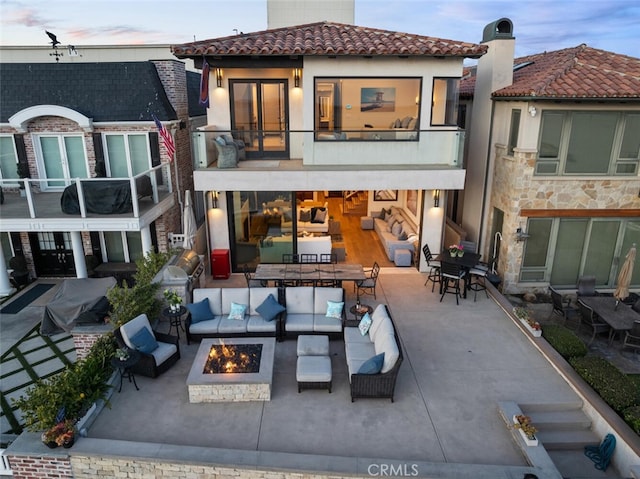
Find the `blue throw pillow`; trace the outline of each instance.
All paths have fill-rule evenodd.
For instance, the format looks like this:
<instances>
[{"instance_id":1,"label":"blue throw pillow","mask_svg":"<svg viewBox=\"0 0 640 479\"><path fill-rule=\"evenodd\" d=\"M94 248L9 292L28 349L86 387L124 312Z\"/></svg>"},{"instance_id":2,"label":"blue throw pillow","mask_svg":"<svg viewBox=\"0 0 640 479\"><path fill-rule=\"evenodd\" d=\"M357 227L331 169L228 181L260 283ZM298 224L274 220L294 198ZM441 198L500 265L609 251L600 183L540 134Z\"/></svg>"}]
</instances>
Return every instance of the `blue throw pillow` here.
<instances>
[{"instance_id":1,"label":"blue throw pillow","mask_svg":"<svg viewBox=\"0 0 640 479\"><path fill-rule=\"evenodd\" d=\"M229 314L228 319L235 320L244 320L245 314L247 307L247 305L240 304L232 302L231 305L231 309Z\"/></svg>"},{"instance_id":2,"label":"blue throw pillow","mask_svg":"<svg viewBox=\"0 0 640 479\"><path fill-rule=\"evenodd\" d=\"M256 310L265 321L272 321L277 315L286 310L286 308L279 303L272 294L269 294L262 303L262 304L257 307Z\"/></svg>"},{"instance_id":3,"label":"blue throw pillow","mask_svg":"<svg viewBox=\"0 0 640 479\"><path fill-rule=\"evenodd\" d=\"M215 142L219 144L220 146L224 146L226 145L226 141L225 140L222 136L218 136L215 140Z\"/></svg>"},{"instance_id":4,"label":"blue throw pillow","mask_svg":"<svg viewBox=\"0 0 640 479\"><path fill-rule=\"evenodd\" d=\"M381 371L383 366L385 353L383 352L369 359L362 364L357 374L377 374Z\"/></svg>"},{"instance_id":5,"label":"blue throw pillow","mask_svg":"<svg viewBox=\"0 0 640 479\"><path fill-rule=\"evenodd\" d=\"M342 317L342 313L344 305L344 302L327 301L327 308L326 317L341 319Z\"/></svg>"},{"instance_id":6,"label":"blue throw pillow","mask_svg":"<svg viewBox=\"0 0 640 479\"><path fill-rule=\"evenodd\" d=\"M209 298L205 298L199 302L185 305L191 314L191 324L197 323L203 321L214 319L214 316L210 309L209 302Z\"/></svg>"},{"instance_id":7,"label":"blue throw pillow","mask_svg":"<svg viewBox=\"0 0 640 479\"><path fill-rule=\"evenodd\" d=\"M367 334L372 323L372 320L368 312L363 315L363 316L360 321L358 327L363 337Z\"/></svg>"},{"instance_id":8,"label":"blue throw pillow","mask_svg":"<svg viewBox=\"0 0 640 479\"><path fill-rule=\"evenodd\" d=\"M135 346L138 351L149 354L153 351L158 348L158 344L151 332L145 327L143 327L130 338L131 343Z\"/></svg>"}]
</instances>

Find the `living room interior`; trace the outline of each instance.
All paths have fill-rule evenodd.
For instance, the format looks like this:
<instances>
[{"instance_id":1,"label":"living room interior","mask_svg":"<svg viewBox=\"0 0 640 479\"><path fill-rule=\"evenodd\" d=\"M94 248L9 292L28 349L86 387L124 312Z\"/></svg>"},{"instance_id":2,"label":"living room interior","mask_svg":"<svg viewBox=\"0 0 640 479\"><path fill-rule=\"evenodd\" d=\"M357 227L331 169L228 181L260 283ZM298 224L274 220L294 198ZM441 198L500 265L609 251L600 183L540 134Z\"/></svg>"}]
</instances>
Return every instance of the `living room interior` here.
<instances>
[{"instance_id":1,"label":"living room interior","mask_svg":"<svg viewBox=\"0 0 640 479\"><path fill-rule=\"evenodd\" d=\"M250 270L254 270L258 263L277 263L282 261L282 254L293 253L293 236L295 227L298 253L322 253L334 253L338 262L360 264L370 267L375 261L382 267L393 267L397 265L389 258L382 241L373 226L373 220L367 222L369 200L376 201L388 208L389 201L398 200L398 190L383 190L379 191L327 191L289 192L233 192L234 216L232 230L235 236L235 257L233 261L236 270L242 270L245 266ZM296 209L291 207L291 198L295 195Z\"/></svg>"}]
</instances>

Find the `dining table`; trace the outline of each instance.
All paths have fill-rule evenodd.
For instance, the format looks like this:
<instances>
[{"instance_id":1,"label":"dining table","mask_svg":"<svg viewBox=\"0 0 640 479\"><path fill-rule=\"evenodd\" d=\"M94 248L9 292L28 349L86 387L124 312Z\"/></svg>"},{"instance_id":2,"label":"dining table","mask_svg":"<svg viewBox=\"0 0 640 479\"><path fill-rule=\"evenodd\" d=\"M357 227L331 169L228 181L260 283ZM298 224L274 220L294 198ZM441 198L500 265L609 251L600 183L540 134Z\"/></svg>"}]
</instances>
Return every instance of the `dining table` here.
<instances>
[{"instance_id":1,"label":"dining table","mask_svg":"<svg viewBox=\"0 0 640 479\"><path fill-rule=\"evenodd\" d=\"M433 260L443 263L455 264L461 267L466 273L464 280L463 298L467 298L467 291L470 285L469 270L474 267L480 262L481 254L476 253L466 252L461 256L452 256L448 250L437 255ZM440 293L442 293L442 281L440 284Z\"/></svg>"},{"instance_id":2,"label":"dining table","mask_svg":"<svg viewBox=\"0 0 640 479\"><path fill-rule=\"evenodd\" d=\"M311 282L315 283L326 282L333 282L340 285L343 281L352 281L357 282L362 281L366 278L363 266L359 264L314 263L259 263L256 268L254 279L264 281L275 281L277 285L286 282Z\"/></svg>"},{"instance_id":3,"label":"dining table","mask_svg":"<svg viewBox=\"0 0 640 479\"><path fill-rule=\"evenodd\" d=\"M611 327L609 342L612 342L616 334L631 330L635 321L640 321L640 314L633 310L631 306L618 301L614 296L580 296L579 300L589 307L605 322Z\"/></svg>"}]
</instances>

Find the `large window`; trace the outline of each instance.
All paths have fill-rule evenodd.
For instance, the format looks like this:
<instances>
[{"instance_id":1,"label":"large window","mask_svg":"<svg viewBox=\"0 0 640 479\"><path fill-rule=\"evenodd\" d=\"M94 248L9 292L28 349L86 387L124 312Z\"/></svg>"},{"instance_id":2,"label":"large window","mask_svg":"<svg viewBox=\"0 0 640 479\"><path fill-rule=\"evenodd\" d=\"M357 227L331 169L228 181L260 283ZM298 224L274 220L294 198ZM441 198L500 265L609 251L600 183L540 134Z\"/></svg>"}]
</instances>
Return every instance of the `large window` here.
<instances>
[{"instance_id":1,"label":"large window","mask_svg":"<svg viewBox=\"0 0 640 479\"><path fill-rule=\"evenodd\" d=\"M432 112L431 113L431 124L435 126L457 126L459 86L459 78L435 78L433 85Z\"/></svg>"},{"instance_id":2,"label":"large window","mask_svg":"<svg viewBox=\"0 0 640 479\"><path fill-rule=\"evenodd\" d=\"M585 275L595 275L598 286L605 287L615 287L618 270L632 243L640 244L640 221L636 219L612 218L533 218L528 221L527 231L530 236L526 241L520 278L522 282L535 281L547 281L556 286L563 287L575 287L578 277ZM636 262L632 278L632 285L640 285L640 264Z\"/></svg>"},{"instance_id":3,"label":"large window","mask_svg":"<svg viewBox=\"0 0 640 479\"><path fill-rule=\"evenodd\" d=\"M40 184L45 189L53 188L51 189L62 188L70 184L69 179L76 178L88 178L88 166L85 149L84 138L80 135L43 135L38 137L37 147L39 150L38 154L40 161L40 171L43 178L50 179L45 184Z\"/></svg>"},{"instance_id":4,"label":"large window","mask_svg":"<svg viewBox=\"0 0 640 479\"><path fill-rule=\"evenodd\" d=\"M151 168L151 156L149 146L148 134L105 134L106 153L109 176L112 177L125 178L137 175Z\"/></svg>"},{"instance_id":5,"label":"large window","mask_svg":"<svg viewBox=\"0 0 640 479\"><path fill-rule=\"evenodd\" d=\"M414 140L418 139L421 83L421 78L319 78L315 78L314 127L316 140L389 140L393 141Z\"/></svg>"},{"instance_id":6,"label":"large window","mask_svg":"<svg viewBox=\"0 0 640 479\"><path fill-rule=\"evenodd\" d=\"M513 109L511 112L511 118L509 135L508 146L508 154L513 156L514 148L517 148L519 133L519 129L521 114L521 109Z\"/></svg>"},{"instance_id":7,"label":"large window","mask_svg":"<svg viewBox=\"0 0 640 479\"><path fill-rule=\"evenodd\" d=\"M17 166L17 155L13 138L13 136L0 136L0 179L18 179Z\"/></svg>"},{"instance_id":8,"label":"large window","mask_svg":"<svg viewBox=\"0 0 640 479\"><path fill-rule=\"evenodd\" d=\"M135 231L119 232L104 232L100 233L104 262L134 262L143 257L141 235L139 231Z\"/></svg>"},{"instance_id":9,"label":"large window","mask_svg":"<svg viewBox=\"0 0 640 479\"><path fill-rule=\"evenodd\" d=\"M538 160L536 164L536 174L541 175L636 175L640 156L640 114L605 111L544 111L542 118Z\"/></svg>"}]
</instances>

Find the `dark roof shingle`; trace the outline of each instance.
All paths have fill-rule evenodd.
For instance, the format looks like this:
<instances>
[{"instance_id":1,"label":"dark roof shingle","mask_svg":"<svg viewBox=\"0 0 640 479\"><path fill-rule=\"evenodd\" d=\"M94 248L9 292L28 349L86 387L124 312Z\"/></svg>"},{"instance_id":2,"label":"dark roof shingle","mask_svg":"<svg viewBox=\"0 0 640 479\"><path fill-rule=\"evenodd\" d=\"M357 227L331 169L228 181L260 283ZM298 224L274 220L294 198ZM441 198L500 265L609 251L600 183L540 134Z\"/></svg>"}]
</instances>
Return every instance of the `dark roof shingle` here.
<instances>
[{"instance_id":1,"label":"dark roof shingle","mask_svg":"<svg viewBox=\"0 0 640 479\"><path fill-rule=\"evenodd\" d=\"M330 22L320 22L303 25L287 27L171 46L172 52L179 58L207 55L220 56L342 56L348 55L381 56L452 56L476 58L484 54L488 48L484 45L462 42L412 34L384 30Z\"/></svg>"}]
</instances>

